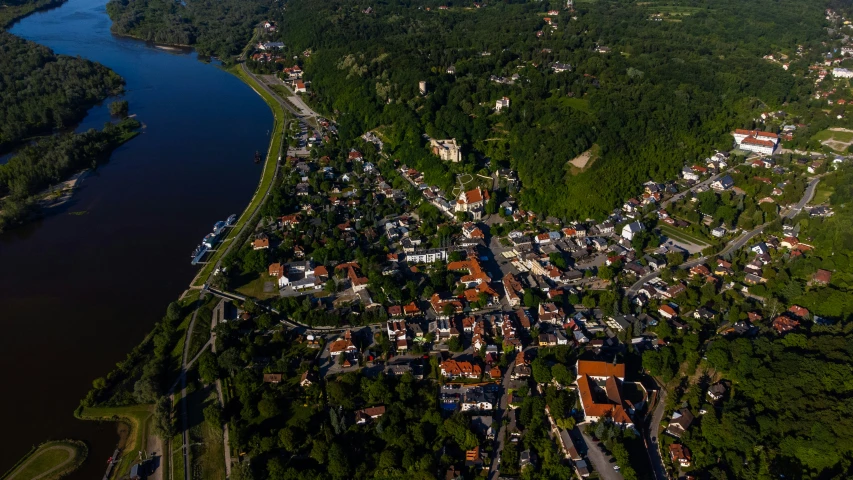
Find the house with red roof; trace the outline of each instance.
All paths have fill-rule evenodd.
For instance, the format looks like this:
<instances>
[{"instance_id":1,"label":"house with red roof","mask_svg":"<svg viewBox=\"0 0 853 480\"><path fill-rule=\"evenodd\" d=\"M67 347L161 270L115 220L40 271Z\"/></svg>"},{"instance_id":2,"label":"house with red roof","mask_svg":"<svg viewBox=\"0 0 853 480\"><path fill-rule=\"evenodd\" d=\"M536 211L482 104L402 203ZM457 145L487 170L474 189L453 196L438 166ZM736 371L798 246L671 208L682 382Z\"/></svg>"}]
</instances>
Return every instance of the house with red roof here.
<instances>
[{"instance_id":1,"label":"house with red roof","mask_svg":"<svg viewBox=\"0 0 853 480\"><path fill-rule=\"evenodd\" d=\"M451 359L440 363L441 375L449 379L460 378L479 379L482 374L482 368L478 365L465 361L458 361Z\"/></svg>"}]
</instances>

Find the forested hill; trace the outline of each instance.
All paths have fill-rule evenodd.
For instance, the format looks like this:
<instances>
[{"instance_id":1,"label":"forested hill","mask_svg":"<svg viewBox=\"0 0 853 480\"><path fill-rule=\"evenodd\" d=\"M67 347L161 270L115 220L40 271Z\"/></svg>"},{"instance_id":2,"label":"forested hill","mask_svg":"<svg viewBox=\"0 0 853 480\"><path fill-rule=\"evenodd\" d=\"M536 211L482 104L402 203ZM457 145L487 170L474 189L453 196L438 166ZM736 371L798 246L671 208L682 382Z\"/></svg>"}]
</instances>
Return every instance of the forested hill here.
<instances>
[{"instance_id":1,"label":"forested hill","mask_svg":"<svg viewBox=\"0 0 853 480\"><path fill-rule=\"evenodd\" d=\"M41 133L48 133L55 128L71 127L84 116L90 107L109 96L122 92L124 80L106 67L84 59L54 54L49 48L21 39L0 29L0 121L0 152L7 150L28 137Z\"/></svg>"},{"instance_id":2,"label":"forested hill","mask_svg":"<svg viewBox=\"0 0 853 480\"><path fill-rule=\"evenodd\" d=\"M564 2L488 2L482 9L463 1L356 2L336 0L289 0L279 20L287 59L310 48L314 53L301 60L318 102L341 121L343 130L363 131L381 125L398 158L426 170L429 183L441 184L448 167L424 156L422 135L458 138L466 147L466 158L487 157L517 169L523 184L522 201L528 208L566 218L600 215L637 190L643 181L674 176L685 162L705 157L716 147L730 147L729 129L748 125L755 112L775 108L811 93L812 84L793 74L806 71L810 57L795 57L797 46L816 47L825 38L824 3L783 0L660 2L576 2L576 12L566 11ZM582 173L568 167L567 162L596 143L602 157ZM791 71L761 59L763 55L782 51L793 56ZM495 100L505 95L513 102L507 112L493 113ZM556 74L551 67L557 62L571 65L573 70ZM426 80L430 93L424 98L417 91L419 80ZM512 84L490 81L490 76L519 79ZM455 76L445 72L454 65ZM559 16L546 13L558 8Z\"/></svg>"},{"instance_id":3,"label":"forested hill","mask_svg":"<svg viewBox=\"0 0 853 480\"><path fill-rule=\"evenodd\" d=\"M184 2L165 0L110 0L107 5L107 11L113 22L112 31L118 34L132 36L143 40L166 44L194 46L200 54L216 56L226 62L232 61L234 56L238 55L251 39L254 32L254 26L263 19L273 1L269 0L188 0Z\"/></svg>"}]
</instances>

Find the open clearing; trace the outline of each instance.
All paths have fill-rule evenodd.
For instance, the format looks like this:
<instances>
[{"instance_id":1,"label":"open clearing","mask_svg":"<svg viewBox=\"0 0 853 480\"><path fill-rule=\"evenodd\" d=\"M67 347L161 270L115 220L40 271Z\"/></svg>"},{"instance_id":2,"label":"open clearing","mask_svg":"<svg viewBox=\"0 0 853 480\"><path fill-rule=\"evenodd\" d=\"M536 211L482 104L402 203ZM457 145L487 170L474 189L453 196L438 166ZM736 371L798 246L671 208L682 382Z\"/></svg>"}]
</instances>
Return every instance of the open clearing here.
<instances>
[{"instance_id":1,"label":"open clearing","mask_svg":"<svg viewBox=\"0 0 853 480\"><path fill-rule=\"evenodd\" d=\"M663 235L667 237L669 242L682 248L692 254L701 252L705 248L709 246L709 244L702 240L688 233L680 231L668 225L658 225L658 229Z\"/></svg>"},{"instance_id":2,"label":"open clearing","mask_svg":"<svg viewBox=\"0 0 853 480\"><path fill-rule=\"evenodd\" d=\"M810 204L814 205L818 205L823 204L828 202L830 197L834 191L834 187L827 185L826 182L820 182L814 196Z\"/></svg>"},{"instance_id":3,"label":"open clearing","mask_svg":"<svg viewBox=\"0 0 853 480\"><path fill-rule=\"evenodd\" d=\"M599 148L597 144L594 144L591 148L569 161L569 173L572 175L577 175L593 164L599 158Z\"/></svg>"},{"instance_id":4,"label":"open clearing","mask_svg":"<svg viewBox=\"0 0 853 480\"><path fill-rule=\"evenodd\" d=\"M841 152L846 151L853 143L853 130L842 128L831 128L829 129L823 130L815 134L811 139L819 141L823 145L828 147L833 150Z\"/></svg>"},{"instance_id":5,"label":"open clearing","mask_svg":"<svg viewBox=\"0 0 853 480\"><path fill-rule=\"evenodd\" d=\"M87 450L84 444L71 441L58 441L44 443L28 455L3 479L8 480L45 480L58 478L75 469L86 458Z\"/></svg>"}]
</instances>

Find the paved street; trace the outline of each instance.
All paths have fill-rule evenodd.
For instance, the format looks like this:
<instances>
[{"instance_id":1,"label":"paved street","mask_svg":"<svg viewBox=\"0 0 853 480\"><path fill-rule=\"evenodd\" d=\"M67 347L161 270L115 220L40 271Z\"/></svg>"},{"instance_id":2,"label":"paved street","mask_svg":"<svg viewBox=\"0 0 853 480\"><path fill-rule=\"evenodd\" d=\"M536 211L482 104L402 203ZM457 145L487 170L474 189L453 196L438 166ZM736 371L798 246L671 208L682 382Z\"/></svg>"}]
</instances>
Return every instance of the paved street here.
<instances>
[{"instance_id":1,"label":"paved street","mask_svg":"<svg viewBox=\"0 0 853 480\"><path fill-rule=\"evenodd\" d=\"M508 408L508 397L506 388L512 380L511 376L515 361L515 354L511 354L508 359L508 366L502 380L500 388L500 399L499 406L496 413L500 427L496 437L496 449L495 447L489 476L490 480L497 480L499 476L499 459L504 446L507 428L502 424Z\"/></svg>"},{"instance_id":2,"label":"paved street","mask_svg":"<svg viewBox=\"0 0 853 480\"><path fill-rule=\"evenodd\" d=\"M664 415L667 393L663 388L659 388L657 402L648 426L645 430L644 441L646 445L649 458L654 471L656 480L666 480L667 476L659 448L659 436Z\"/></svg>"}]
</instances>

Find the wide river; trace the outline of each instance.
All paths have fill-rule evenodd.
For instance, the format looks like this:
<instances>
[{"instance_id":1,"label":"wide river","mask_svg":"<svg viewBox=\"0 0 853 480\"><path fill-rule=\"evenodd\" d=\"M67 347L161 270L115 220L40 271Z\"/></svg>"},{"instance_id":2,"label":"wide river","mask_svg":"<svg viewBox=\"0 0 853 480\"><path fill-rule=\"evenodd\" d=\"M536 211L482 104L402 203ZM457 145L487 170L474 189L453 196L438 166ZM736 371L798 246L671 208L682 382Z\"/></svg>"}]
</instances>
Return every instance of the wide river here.
<instances>
[{"instance_id":1,"label":"wide river","mask_svg":"<svg viewBox=\"0 0 853 480\"><path fill-rule=\"evenodd\" d=\"M0 455L0 474L12 466L31 446L49 439L72 438L84 440L90 445L89 461L71 479L100 479L117 440L115 425L78 421L72 414L94 379L104 375L134 347L164 314L167 304L178 297L192 279L195 269L190 266L190 253L217 221L244 209L256 188L262 168L252 162L255 151L266 152L273 114L256 92L228 73L198 60L194 53L172 53L137 41L112 36L104 0L71 0L59 8L24 18L10 32L54 49L57 53L78 56L102 63L124 77L130 109L145 126L144 133L116 150L108 163L87 179L69 206L43 220L0 236L0 385L5 385L0 400L0 423L3 427ZM80 128L97 127L109 119L105 105L93 108Z\"/></svg>"}]
</instances>

